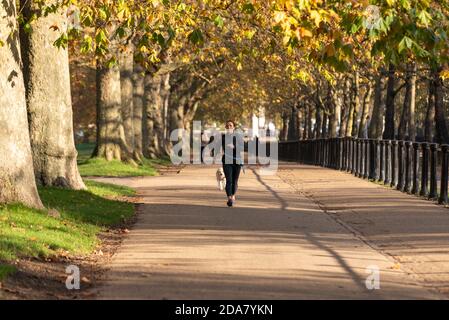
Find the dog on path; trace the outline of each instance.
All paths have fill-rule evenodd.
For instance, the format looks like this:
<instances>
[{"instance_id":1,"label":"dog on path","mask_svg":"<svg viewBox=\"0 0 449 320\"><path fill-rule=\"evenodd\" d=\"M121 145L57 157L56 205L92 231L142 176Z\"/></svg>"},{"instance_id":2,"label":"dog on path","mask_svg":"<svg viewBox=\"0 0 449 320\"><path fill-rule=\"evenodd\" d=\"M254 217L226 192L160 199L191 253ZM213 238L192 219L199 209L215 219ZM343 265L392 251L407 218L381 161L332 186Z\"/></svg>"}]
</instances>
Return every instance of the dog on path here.
<instances>
[{"instance_id":1,"label":"dog on path","mask_svg":"<svg viewBox=\"0 0 449 320\"><path fill-rule=\"evenodd\" d=\"M223 168L219 167L216 172L216 177L219 190L223 191L225 187L226 183L226 180L225 175L223 169Z\"/></svg>"}]
</instances>

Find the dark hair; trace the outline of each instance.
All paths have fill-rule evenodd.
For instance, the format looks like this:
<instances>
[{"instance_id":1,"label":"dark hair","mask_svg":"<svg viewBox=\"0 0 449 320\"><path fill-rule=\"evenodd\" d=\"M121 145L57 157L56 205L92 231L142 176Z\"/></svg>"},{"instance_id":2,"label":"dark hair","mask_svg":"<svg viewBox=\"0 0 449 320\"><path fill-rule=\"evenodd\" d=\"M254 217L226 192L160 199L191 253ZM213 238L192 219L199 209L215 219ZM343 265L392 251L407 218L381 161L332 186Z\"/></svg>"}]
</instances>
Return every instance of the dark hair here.
<instances>
[{"instance_id":1,"label":"dark hair","mask_svg":"<svg viewBox=\"0 0 449 320\"><path fill-rule=\"evenodd\" d=\"M227 120L225 123L225 125L229 123L232 123L235 129L236 126L236 123L232 120Z\"/></svg>"}]
</instances>

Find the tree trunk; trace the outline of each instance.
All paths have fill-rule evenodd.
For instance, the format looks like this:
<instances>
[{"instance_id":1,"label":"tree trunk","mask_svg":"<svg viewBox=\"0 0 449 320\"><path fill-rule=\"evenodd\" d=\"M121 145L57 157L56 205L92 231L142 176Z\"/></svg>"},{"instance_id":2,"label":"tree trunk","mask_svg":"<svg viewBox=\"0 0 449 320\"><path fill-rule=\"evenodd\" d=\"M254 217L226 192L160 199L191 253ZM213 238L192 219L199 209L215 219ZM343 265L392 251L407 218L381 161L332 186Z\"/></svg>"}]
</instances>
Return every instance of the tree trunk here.
<instances>
[{"instance_id":1,"label":"tree trunk","mask_svg":"<svg viewBox=\"0 0 449 320\"><path fill-rule=\"evenodd\" d=\"M134 85L133 94L133 118L134 146L134 157L140 160L143 158L143 150L142 143L143 139L142 134L143 114L144 92L144 69L140 64L136 63L133 69L133 87Z\"/></svg>"},{"instance_id":2,"label":"tree trunk","mask_svg":"<svg viewBox=\"0 0 449 320\"><path fill-rule=\"evenodd\" d=\"M328 129L330 138L334 138L337 137L338 117L341 111L340 102L338 97L338 93L335 90L331 85L329 85L328 92L328 108L330 111L329 125Z\"/></svg>"},{"instance_id":3,"label":"tree trunk","mask_svg":"<svg viewBox=\"0 0 449 320\"><path fill-rule=\"evenodd\" d=\"M307 139L312 139L313 137L312 118L312 114L313 108L311 103L309 103L307 107L308 108L307 115L307 120L306 118L307 124Z\"/></svg>"},{"instance_id":4,"label":"tree trunk","mask_svg":"<svg viewBox=\"0 0 449 320\"><path fill-rule=\"evenodd\" d=\"M8 43L0 47L0 161L0 203L12 203L19 202L34 208L43 208L37 190L33 168L33 163L27 118L25 91L17 29L16 0L5 0L0 3L0 39L8 39Z\"/></svg>"},{"instance_id":5,"label":"tree trunk","mask_svg":"<svg viewBox=\"0 0 449 320\"><path fill-rule=\"evenodd\" d=\"M407 127L408 121L408 114L410 101L409 103L410 92L409 91L410 88L407 84L406 88L406 92L404 97L404 101L399 124L397 136L398 140L405 140L406 136Z\"/></svg>"},{"instance_id":6,"label":"tree trunk","mask_svg":"<svg viewBox=\"0 0 449 320\"><path fill-rule=\"evenodd\" d=\"M398 133L398 140L405 140L407 137L407 128L408 130L408 140L415 141L416 136L415 121L415 105L416 83L416 66L413 62L407 65L406 76L405 82L406 90L404 98L403 106Z\"/></svg>"},{"instance_id":7,"label":"tree trunk","mask_svg":"<svg viewBox=\"0 0 449 320\"><path fill-rule=\"evenodd\" d=\"M286 141L288 140L289 124L289 116L287 112L283 112L282 117L282 127L280 136L280 140L282 141Z\"/></svg>"},{"instance_id":8,"label":"tree trunk","mask_svg":"<svg viewBox=\"0 0 449 320\"><path fill-rule=\"evenodd\" d=\"M446 120L444 112L443 95L443 83L440 74L441 68L437 68L437 69L433 71L433 76L435 100L435 111L436 133L437 143L449 144L449 136L446 124Z\"/></svg>"},{"instance_id":9,"label":"tree trunk","mask_svg":"<svg viewBox=\"0 0 449 320\"><path fill-rule=\"evenodd\" d=\"M98 64L97 67L97 127L97 148L95 156L104 158L109 161L114 160L128 160L126 149L126 145L122 120L121 115L121 94L120 71L118 66L109 67Z\"/></svg>"},{"instance_id":10,"label":"tree trunk","mask_svg":"<svg viewBox=\"0 0 449 320\"><path fill-rule=\"evenodd\" d=\"M67 17L64 9L60 9L55 13L51 13L46 16L40 16L31 22L32 32L21 32L21 48L24 65L24 74L31 145L33 156L34 169L37 183L46 186L55 186L79 190L86 188L78 171L77 162L77 153L74 140L72 107L68 51L62 47L58 48L53 45L65 30L67 23ZM24 16L28 19L39 10L36 2L21 0ZM56 26L58 31L51 29Z\"/></svg>"},{"instance_id":11,"label":"tree trunk","mask_svg":"<svg viewBox=\"0 0 449 320\"><path fill-rule=\"evenodd\" d=\"M179 129L184 129L184 120L183 122L184 114L184 103L186 103L186 97L184 96L179 99L176 99L170 100L169 116L170 118L170 129L171 131ZM182 132L178 131L179 134L178 139L182 139L181 133Z\"/></svg>"},{"instance_id":12,"label":"tree trunk","mask_svg":"<svg viewBox=\"0 0 449 320\"><path fill-rule=\"evenodd\" d=\"M369 138L374 139L382 139L383 122L384 116L383 96L384 86L385 84L383 70L380 70L376 78L375 83L374 98L373 111L371 116L371 120L369 128Z\"/></svg>"},{"instance_id":13,"label":"tree trunk","mask_svg":"<svg viewBox=\"0 0 449 320\"><path fill-rule=\"evenodd\" d=\"M301 126L302 120L302 108L296 108L297 110L297 117L296 121L297 125L296 132L297 132L296 137L297 135L297 140L301 139L302 135L302 130Z\"/></svg>"},{"instance_id":14,"label":"tree trunk","mask_svg":"<svg viewBox=\"0 0 449 320\"><path fill-rule=\"evenodd\" d=\"M162 86L163 98L163 117L164 135L164 139L167 143L170 137L169 112L171 90L171 88L170 81L171 77L170 73L167 73L163 78Z\"/></svg>"},{"instance_id":15,"label":"tree trunk","mask_svg":"<svg viewBox=\"0 0 449 320\"><path fill-rule=\"evenodd\" d=\"M327 110L323 110L323 118L321 128L321 137L323 138L327 138L327 134L328 118Z\"/></svg>"},{"instance_id":16,"label":"tree trunk","mask_svg":"<svg viewBox=\"0 0 449 320\"><path fill-rule=\"evenodd\" d=\"M171 89L170 82L171 75L168 73L162 76L161 90L162 112L162 131L160 137L160 142L163 154L168 155L171 153L172 144L169 138L170 137L169 122L169 113L168 115L169 109Z\"/></svg>"},{"instance_id":17,"label":"tree trunk","mask_svg":"<svg viewBox=\"0 0 449 320\"><path fill-rule=\"evenodd\" d=\"M352 86L352 95L353 93L352 104L353 104L352 109L353 114L352 117L352 127L351 136L356 136L358 132L359 124L358 119L360 111L360 79L359 72L355 70Z\"/></svg>"},{"instance_id":18,"label":"tree trunk","mask_svg":"<svg viewBox=\"0 0 449 320\"><path fill-rule=\"evenodd\" d=\"M121 93L121 113L125 137L126 144L131 152L134 153L135 145L134 127L133 114L133 105L134 101L133 90L134 90L133 77L134 59L132 46L128 45L124 51L120 55L120 71Z\"/></svg>"},{"instance_id":19,"label":"tree trunk","mask_svg":"<svg viewBox=\"0 0 449 320\"><path fill-rule=\"evenodd\" d=\"M145 128L144 147L144 155L149 158L154 159L160 157L162 153L160 142L163 134L162 117L162 110L161 87L162 81L161 76L155 76L148 72L145 77L144 111L144 124Z\"/></svg>"},{"instance_id":20,"label":"tree trunk","mask_svg":"<svg viewBox=\"0 0 449 320\"><path fill-rule=\"evenodd\" d=\"M299 138L297 135L298 131L297 128L299 124L298 123L298 118L297 114L298 110L293 105L291 108L290 122L289 120L288 125L288 135L287 140L290 141L294 140L298 140Z\"/></svg>"},{"instance_id":21,"label":"tree trunk","mask_svg":"<svg viewBox=\"0 0 449 320\"><path fill-rule=\"evenodd\" d=\"M415 121L416 121L415 117L416 101L416 79L417 77L416 72L417 68L415 63L411 63L409 67L410 69L410 92L409 115L408 117L409 123L408 127L409 131L409 140L414 141L416 140L416 125Z\"/></svg>"},{"instance_id":22,"label":"tree trunk","mask_svg":"<svg viewBox=\"0 0 449 320\"><path fill-rule=\"evenodd\" d=\"M352 137L353 135L354 122L357 120L353 118L355 114L354 110L356 102L355 103L354 86L354 79L352 79L352 83L349 88L349 93L350 97L349 102L347 119L346 130L346 136L348 137Z\"/></svg>"},{"instance_id":23,"label":"tree trunk","mask_svg":"<svg viewBox=\"0 0 449 320\"><path fill-rule=\"evenodd\" d=\"M189 133L191 130L191 126L193 122L195 114L198 109L199 105L199 101L195 99L191 99L189 102L187 107L185 107L184 116L184 120L183 118L184 123L184 127Z\"/></svg>"},{"instance_id":24,"label":"tree trunk","mask_svg":"<svg viewBox=\"0 0 449 320\"><path fill-rule=\"evenodd\" d=\"M351 104L352 106L351 100L350 89L351 83L350 85L350 80L347 76L344 83L344 93L343 104L341 112L341 123L339 136L342 137L346 137L350 136L348 129L349 115L351 111Z\"/></svg>"},{"instance_id":25,"label":"tree trunk","mask_svg":"<svg viewBox=\"0 0 449 320\"><path fill-rule=\"evenodd\" d=\"M424 135L425 141L429 142L433 142L433 132L434 128L435 112L435 103L434 84L433 80L429 80L428 97L428 101L425 120L425 126Z\"/></svg>"},{"instance_id":26,"label":"tree trunk","mask_svg":"<svg viewBox=\"0 0 449 320\"><path fill-rule=\"evenodd\" d=\"M396 81L395 74L395 69L394 65L390 64L388 74L388 78L386 98L385 119L385 129L383 135L383 139L391 140L395 139L395 106L394 102L395 98L395 85Z\"/></svg>"},{"instance_id":27,"label":"tree trunk","mask_svg":"<svg viewBox=\"0 0 449 320\"><path fill-rule=\"evenodd\" d=\"M361 115L359 128L358 135L359 138L367 138L368 136L367 131L368 133L367 127L368 127L371 110L371 99L373 91L372 82L371 84L371 79L369 79L363 101L362 115Z\"/></svg>"},{"instance_id":28,"label":"tree trunk","mask_svg":"<svg viewBox=\"0 0 449 320\"><path fill-rule=\"evenodd\" d=\"M315 120L316 120L313 132L313 136L316 140L317 139L321 138L321 134L322 118L322 114L321 110L318 105L316 105L315 110Z\"/></svg>"},{"instance_id":29,"label":"tree trunk","mask_svg":"<svg viewBox=\"0 0 449 320\"><path fill-rule=\"evenodd\" d=\"M307 140L309 136L310 126L310 109L308 105L309 104L306 104L304 110L305 117L304 118L304 129L302 138L303 140Z\"/></svg>"}]
</instances>

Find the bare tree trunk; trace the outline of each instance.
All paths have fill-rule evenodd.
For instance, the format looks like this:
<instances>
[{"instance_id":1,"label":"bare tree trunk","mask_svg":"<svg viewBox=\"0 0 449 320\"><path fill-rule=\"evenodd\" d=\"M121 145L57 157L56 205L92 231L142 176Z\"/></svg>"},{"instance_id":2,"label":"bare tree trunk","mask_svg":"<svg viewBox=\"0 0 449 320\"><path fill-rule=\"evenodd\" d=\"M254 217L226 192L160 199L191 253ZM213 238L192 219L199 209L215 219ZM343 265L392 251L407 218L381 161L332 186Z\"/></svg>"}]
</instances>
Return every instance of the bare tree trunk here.
<instances>
[{"instance_id":1,"label":"bare tree trunk","mask_svg":"<svg viewBox=\"0 0 449 320\"><path fill-rule=\"evenodd\" d=\"M120 65L121 98L121 113L125 137L125 142L131 152L134 153L135 143L134 131L133 110L133 104L134 98L133 94L134 86L133 81L134 55L132 45L128 45L125 50L126 51L121 52L119 61Z\"/></svg>"},{"instance_id":2,"label":"bare tree trunk","mask_svg":"<svg viewBox=\"0 0 449 320\"><path fill-rule=\"evenodd\" d=\"M306 104L304 110L305 117L304 118L304 129L302 138L303 140L307 140L309 136L310 126L310 109L308 105L309 104Z\"/></svg>"},{"instance_id":3,"label":"bare tree trunk","mask_svg":"<svg viewBox=\"0 0 449 320\"><path fill-rule=\"evenodd\" d=\"M302 120L302 109L300 108L296 108L297 110L297 121L296 119L297 127L297 133L296 135L298 140L301 139L302 135L302 130L301 126Z\"/></svg>"},{"instance_id":4,"label":"bare tree trunk","mask_svg":"<svg viewBox=\"0 0 449 320\"><path fill-rule=\"evenodd\" d=\"M371 79L369 79L363 100L363 105L358 134L359 139L360 138L367 138L367 128L371 111L371 99L373 91L373 87L371 81Z\"/></svg>"},{"instance_id":5,"label":"bare tree trunk","mask_svg":"<svg viewBox=\"0 0 449 320\"><path fill-rule=\"evenodd\" d=\"M46 186L55 186L79 190L86 189L78 170L77 163L77 153L74 140L70 77L68 53L67 49L54 47L54 43L65 30L67 23L67 16L63 7L56 12L44 16L40 16L31 22L32 32L21 32L21 46L24 65L24 73L29 125L35 175L38 184ZM28 20L39 10L38 5L31 1L21 0L24 15ZM53 30L54 26L58 28L57 31ZM55 4L54 0L48 4Z\"/></svg>"},{"instance_id":6,"label":"bare tree trunk","mask_svg":"<svg viewBox=\"0 0 449 320\"><path fill-rule=\"evenodd\" d=\"M409 131L409 140L414 141L416 140L416 125L415 121L416 121L415 117L416 101L416 80L417 76L416 73L417 69L416 67L416 63L411 63L410 67L409 65L410 71L410 94L409 115L409 123L408 127Z\"/></svg>"},{"instance_id":7,"label":"bare tree trunk","mask_svg":"<svg viewBox=\"0 0 449 320\"><path fill-rule=\"evenodd\" d=\"M346 137L350 136L348 129L349 115L351 112L351 104L352 106L351 100L350 89L351 87L350 80L347 76L345 79L344 86L344 93L343 104L341 112L341 123L339 136L342 137Z\"/></svg>"},{"instance_id":8,"label":"bare tree trunk","mask_svg":"<svg viewBox=\"0 0 449 320\"><path fill-rule=\"evenodd\" d=\"M315 108L315 124L313 132L313 136L316 140L317 139L321 138L321 134L322 118L322 112L318 105L316 105Z\"/></svg>"},{"instance_id":9,"label":"bare tree trunk","mask_svg":"<svg viewBox=\"0 0 449 320\"><path fill-rule=\"evenodd\" d=\"M168 127L169 127L168 122L168 112L171 92L170 91L171 87L170 86L170 76L171 78L170 72L162 76L161 90L162 108L162 132L160 136L161 152L162 150L163 155L169 155L171 151L172 146L170 140L169 142L169 137L170 133Z\"/></svg>"},{"instance_id":10,"label":"bare tree trunk","mask_svg":"<svg viewBox=\"0 0 449 320\"><path fill-rule=\"evenodd\" d=\"M405 140L407 136L407 129L409 129L409 139L414 141L415 137L415 131L411 136L410 131L410 127L407 126L412 122L410 118L411 114L411 111L413 111L413 123L414 121L415 97L416 79L414 65L408 64L407 66L405 82L406 91L405 93L402 112L398 132L398 140ZM414 128L414 122L413 124L413 130Z\"/></svg>"},{"instance_id":11,"label":"bare tree trunk","mask_svg":"<svg viewBox=\"0 0 449 320\"><path fill-rule=\"evenodd\" d=\"M429 82L428 95L428 100L425 121L425 141L429 142L433 142L433 135L435 116L435 101L434 84L432 78Z\"/></svg>"},{"instance_id":12,"label":"bare tree trunk","mask_svg":"<svg viewBox=\"0 0 449 320\"><path fill-rule=\"evenodd\" d=\"M147 73L145 77L144 112L144 123L146 135L144 142L144 155L149 158L153 159L158 158L163 154L160 142L163 135L162 116L162 106L161 89L162 81L161 76L150 74L152 73Z\"/></svg>"},{"instance_id":13,"label":"bare tree trunk","mask_svg":"<svg viewBox=\"0 0 449 320\"><path fill-rule=\"evenodd\" d=\"M443 93L443 83L440 74L441 68L437 68L437 69L433 71L434 92L435 96L435 114L436 130L436 134L437 142L445 144L449 144L449 136L444 112Z\"/></svg>"},{"instance_id":14,"label":"bare tree trunk","mask_svg":"<svg viewBox=\"0 0 449 320\"><path fill-rule=\"evenodd\" d=\"M375 85L374 98L373 111L371 116L371 120L369 128L369 138L374 139L382 139L383 122L384 116L383 93L385 84L383 70L380 70L378 75L376 76Z\"/></svg>"},{"instance_id":15,"label":"bare tree trunk","mask_svg":"<svg viewBox=\"0 0 449 320\"><path fill-rule=\"evenodd\" d=\"M348 112L346 128L346 136L349 137L353 136L354 123L356 120L354 117L355 114L354 109L355 111L355 106L357 102L355 100L356 96L354 94L354 79L352 79L352 82L350 88L349 86L350 94L350 99L349 101L350 103L348 107Z\"/></svg>"},{"instance_id":16,"label":"bare tree trunk","mask_svg":"<svg viewBox=\"0 0 449 320\"><path fill-rule=\"evenodd\" d=\"M133 73L133 118L134 146L134 157L140 161L143 157L143 150L142 143L143 139L142 134L143 113L144 93L144 71L143 67L139 64L135 62Z\"/></svg>"},{"instance_id":17,"label":"bare tree trunk","mask_svg":"<svg viewBox=\"0 0 449 320\"><path fill-rule=\"evenodd\" d=\"M102 157L109 161L114 160L128 160L127 151L121 114L121 93L120 70L117 66L109 67L98 64L97 67L97 124L98 128L96 153L93 156Z\"/></svg>"},{"instance_id":18,"label":"bare tree trunk","mask_svg":"<svg viewBox=\"0 0 449 320\"><path fill-rule=\"evenodd\" d=\"M408 114L410 102L410 86L408 85L407 84L404 99L403 107L402 109L401 116L398 129L398 140L405 140L406 136L407 127L408 121Z\"/></svg>"},{"instance_id":19,"label":"bare tree trunk","mask_svg":"<svg viewBox=\"0 0 449 320\"><path fill-rule=\"evenodd\" d=\"M321 128L321 137L326 138L327 138L327 134L328 118L327 110L323 110L323 118Z\"/></svg>"},{"instance_id":20,"label":"bare tree trunk","mask_svg":"<svg viewBox=\"0 0 449 320\"><path fill-rule=\"evenodd\" d=\"M121 74L119 65L109 65L97 60L96 87L97 85L97 147L92 156L104 158L108 161L114 160L125 161L135 165L132 151L126 143L125 132L122 116L122 109ZM110 39L110 51L119 54L119 43L115 36L116 25L112 24L107 26Z\"/></svg>"},{"instance_id":21,"label":"bare tree trunk","mask_svg":"<svg viewBox=\"0 0 449 320\"><path fill-rule=\"evenodd\" d=\"M191 130L191 125L194 119L194 117L199 106L199 101L198 101L195 99L191 99L188 103L187 108L185 108L184 113L184 120L183 118L184 123L184 127L186 130L190 132Z\"/></svg>"},{"instance_id":22,"label":"bare tree trunk","mask_svg":"<svg viewBox=\"0 0 449 320\"><path fill-rule=\"evenodd\" d=\"M286 141L288 140L289 124L289 118L290 118L288 113L284 111L282 114L282 127L280 135L280 140L282 141Z\"/></svg>"},{"instance_id":23,"label":"bare tree trunk","mask_svg":"<svg viewBox=\"0 0 449 320\"><path fill-rule=\"evenodd\" d=\"M298 121L298 117L297 114L298 110L293 105L291 108L290 121L288 121L288 129L287 140L291 141L292 140L297 140L300 138L297 136L298 132L297 128L299 124L297 121Z\"/></svg>"},{"instance_id":24,"label":"bare tree trunk","mask_svg":"<svg viewBox=\"0 0 449 320\"><path fill-rule=\"evenodd\" d=\"M172 99L170 100L169 109L170 125L170 129L171 131L184 129L184 105L186 102L186 96L181 96L180 98ZM178 140L182 138L181 131L178 131Z\"/></svg>"},{"instance_id":25,"label":"bare tree trunk","mask_svg":"<svg viewBox=\"0 0 449 320\"><path fill-rule=\"evenodd\" d=\"M0 203L14 203L19 202L34 208L44 208L38 195L33 168L33 163L27 118L25 91L17 27L16 0L5 0L0 3L0 39L8 39L8 43L0 47L0 173Z\"/></svg>"},{"instance_id":26,"label":"bare tree trunk","mask_svg":"<svg viewBox=\"0 0 449 320\"><path fill-rule=\"evenodd\" d=\"M312 119L312 115L313 107L311 103L308 103L307 109L308 107L307 117L306 122L307 120L307 139L312 139L313 137Z\"/></svg>"},{"instance_id":27,"label":"bare tree trunk","mask_svg":"<svg viewBox=\"0 0 449 320\"><path fill-rule=\"evenodd\" d=\"M329 127L328 132L329 130L329 137L332 138L338 137L337 136L338 117L341 111L341 107L337 91L330 85L329 84L328 93L328 109L330 110Z\"/></svg>"},{"instance_id":28,"label":"bare tree trunk","mask_svg":"<svg viewBox=\"0 0 449 320\"><path fill-rule=\"evenodd\" d=\"M357 135L359 126L358 119L360 111L360 79L359 72L355 70L352 86L353 99L352 100L353 105L352 108L353 113L352 118L352 127L351 136L355 136Z\"/></svg>"},{"instance_id":29,"label":"bare tree trunk","mask_svg":"<svg viewBox=\"0 0 449 320\"><path fill-rule=\"evenodd\" d=\"M383 139L387 139L390 140L395 139L395 102L394 104L395 96L395 83L396 85L395 69L394 65L390 64L388 74L387 92L386 97L385 121L385 129L383 135Z\"/></svg>"}]
</instances>

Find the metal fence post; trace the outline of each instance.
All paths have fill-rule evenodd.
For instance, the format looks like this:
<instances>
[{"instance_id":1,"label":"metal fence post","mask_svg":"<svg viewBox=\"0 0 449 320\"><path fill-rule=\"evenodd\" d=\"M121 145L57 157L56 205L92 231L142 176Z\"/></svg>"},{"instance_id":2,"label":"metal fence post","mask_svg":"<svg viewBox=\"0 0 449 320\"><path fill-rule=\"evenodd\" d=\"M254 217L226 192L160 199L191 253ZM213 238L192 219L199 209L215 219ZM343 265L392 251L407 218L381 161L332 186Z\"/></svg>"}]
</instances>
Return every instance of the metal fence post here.
<instances>
[{"instance_id":1,"label":"metal fence post","mask_svg":"<svg viewBox=\"0 0 449 320\"><path fill-rule=\"evenodd\" d=\"M398 158L397 156L398 162L398 179L397 190L403 191L404 189L405 182L404 169L404 141L398 141Z\"/></svg>"},{"instance_id":2,"label":"metal fence post","mask_svg":"<svg viewBox=\"0 0 449 320\"><path fill-rule=\"evenodd\" d=\"M420 144L415 142L413 144L413 174L412 181L413 181L411 193L414 194L418 194L419 192L419 178L418 174L419 172L419 168Z\"/></svg>"},{"instance_id":3,"label":"metal fence post","mask_svg":"<svg viewBox=\"0 0 449 320\"><path fill-rule=\"evenodd\" d=\"M408 192L412 191L411 190L411 159L410 155L412 144L412 142L409 141L405 142L405 164L404 168L405 172L405 181L403 191Z\"/></svg>"},{"instance_id":4,"label":"metal fence post","mask_svg":"<svg viewBox=\"0 0 449 320\"><path fill-rule=\"evenodd\" d=\"M429 149L430 151L429 144L426 142L421 145L422 151L422 156L421 177L421 186L420 195L422 196L426 196L428 192L428 177L429 167L428 169L429 163Z\"/></svg>"},{"instance_id":5,"label":"metal fence post","mask_svg":"<svg viewBox=\"0 0 449 320\"><path fill-rule=\"evenodd\" d=\"M437 155L437 145L435 144L430 144L430 185L429 198L434 200L437 196L437 184L436 175Z\"/></svg>"},{"instance_id":6,"label":"metal fence post","mask_svg":"<svg viewBox=\"0 0 449 320\"><path fill-rule=\"evenodd\" d=\"M448 151L449 145L441 145L441 154L442 152L441 161L441 166L440 189L439 204L446 204L448 201Z\"/></svg>"},{"instance_id":7,"label":"metal fence post","mask_svg":"<svg viewBox=\"0 0 449 320\"><path fill-rule=\"evenodd\" d=\"M390 185L395 188L398 182L397 177L398 179L398 173L396 169L397 155L398 154L397 150L398 145L398 141L394 140L390 142L392 147L391 152L392 157L391 166L391 172L392 172Z\"/></svg>"}]
</instances>

